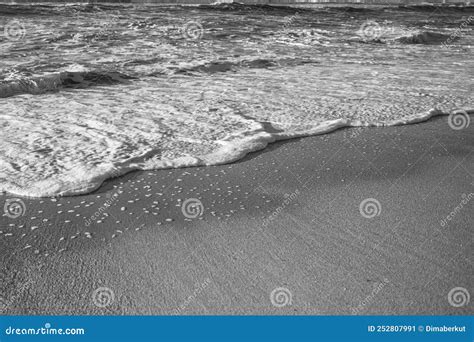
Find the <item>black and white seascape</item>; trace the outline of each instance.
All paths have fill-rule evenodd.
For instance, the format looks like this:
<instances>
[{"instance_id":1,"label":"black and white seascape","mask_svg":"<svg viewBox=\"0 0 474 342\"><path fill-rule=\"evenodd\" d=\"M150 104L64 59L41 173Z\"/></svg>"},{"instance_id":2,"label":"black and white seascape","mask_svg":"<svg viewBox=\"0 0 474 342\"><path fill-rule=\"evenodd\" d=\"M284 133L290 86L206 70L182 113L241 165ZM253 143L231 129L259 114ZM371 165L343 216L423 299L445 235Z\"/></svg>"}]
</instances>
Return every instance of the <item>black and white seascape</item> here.
<instances>
[{"instance_id":1,"label":"black and white seascape","mask_svg":"<svg viewBox=\"0 0 474 342\"><path fill-rule=\"evenodd\" d=\"M0 314L154 314L177 315L200 314L327 314L350 315L383 314L472 314L474 193L474 30L474 7L467 4L278 6L234 3L195 5L92 4L0 4Z\"/></svg>"}]
</instances>

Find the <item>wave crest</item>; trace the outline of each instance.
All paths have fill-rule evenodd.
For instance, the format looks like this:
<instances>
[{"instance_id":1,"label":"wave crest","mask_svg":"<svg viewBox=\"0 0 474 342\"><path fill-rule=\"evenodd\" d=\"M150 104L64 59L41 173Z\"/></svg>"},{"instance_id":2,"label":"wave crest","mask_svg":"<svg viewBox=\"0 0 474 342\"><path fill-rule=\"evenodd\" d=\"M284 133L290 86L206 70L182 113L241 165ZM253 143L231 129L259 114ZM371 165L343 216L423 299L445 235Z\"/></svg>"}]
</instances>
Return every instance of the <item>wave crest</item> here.
<instances>
[{"instance_id":1,"label":"wave crest","mask_svg":"<svg viewBox=\"0 0 474 342\"><path fill-rule=\"evenodd\" d=\"M419 31L421 32L416 32L406 35L395 38L394 41L398 42L402 44L423 44L427 45L431 44L432 45L441 44L451 38L446 34L439 33L428 31ZM459 39L456 36L455 39Z\"/></svg>"},{"instance_id":2,"label":"wave crest","mask_svg":"<svg viewBox=\"0 0 474 342\"><path fill-rule=\"evenodd\" d=\"M26 78L21 78L5 81L0 81L0 98L4 98L22 94L41 94L58 90L62 88L85 88L97 85L102 85L126 83L129 79L133 79L133 77L117 72L88 71L82 72L73 71L75 72L62 72L38 77Z\"/></svg>"}]
</instances>

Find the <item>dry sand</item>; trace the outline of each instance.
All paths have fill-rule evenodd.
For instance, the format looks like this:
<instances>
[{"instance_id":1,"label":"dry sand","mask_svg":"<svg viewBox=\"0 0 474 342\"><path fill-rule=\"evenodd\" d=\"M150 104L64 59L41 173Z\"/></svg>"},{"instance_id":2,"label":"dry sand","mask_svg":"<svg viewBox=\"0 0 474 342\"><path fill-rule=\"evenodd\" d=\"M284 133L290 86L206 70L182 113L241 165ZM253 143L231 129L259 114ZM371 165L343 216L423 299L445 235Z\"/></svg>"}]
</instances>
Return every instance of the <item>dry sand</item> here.
<instances>
[{"instance_id":1,"label":"dry sand","mask_svg":"<svg viewBox=\"0 0 474 342\"><path fill-rule=\"evenodd\" d=\"M445 116L417 125L383 128L343 129L330 134L278 143L231 165L133 173L109 182L92 195L54 199L22 199L25 205L24 215L17 218L1 217L0 240L0 309L6 314L370 314L474 314L473 303L455 309L448 301L448 292L455 287L463 287L474 293L473 241L474 199L464 205L444 227L439 223L462 202L462 195L474 193L474 119L471 115L471 126L459 131L450 130ZM202 216L190 220L183 216L180 203L189 198L198 198L204 205ZM115 293L113 300L105 309L94 305L93 291L105 286ZM366 219L359 211L360 203L367 198L378 199L381 209L378 216ZM282 307L272 305L270 293L281 286L291 292L291 303ZM86 220L98 210L102 214L87 227ZM1 196L1 206L12 196Z\"/></svg>"}]
</instances>

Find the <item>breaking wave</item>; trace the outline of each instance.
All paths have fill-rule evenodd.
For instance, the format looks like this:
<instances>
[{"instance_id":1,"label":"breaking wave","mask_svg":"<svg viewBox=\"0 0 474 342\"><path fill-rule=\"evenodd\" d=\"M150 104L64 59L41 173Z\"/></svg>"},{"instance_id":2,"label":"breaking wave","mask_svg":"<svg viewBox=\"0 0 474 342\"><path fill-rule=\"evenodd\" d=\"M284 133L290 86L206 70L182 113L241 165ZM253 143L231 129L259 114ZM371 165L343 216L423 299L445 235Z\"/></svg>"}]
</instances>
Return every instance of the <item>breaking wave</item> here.
<instances>
[{"instance_id":1,"label":"breaking wave","mask_svg":"<svg viewBox=\"0 0 474 342\"><path fill-rule=\"evenodd\" d=\"M62 88L84 88L99 85L119 84L128 82L132 77L116 72L106 72L90 71L88 72L62 72L55 74L46 75L41 77L23 78L0 81L0 98L8 97L21 94L43 94L48 92L57 91Z\"/></svg>"},{"instance_id":2,"label":"breaking wave","mask_svg":"<svg viewBox=\"0 0 474 342\"><path fill-rule=\"evenodd\" d=\"M439 33L427 31L422 31L420 32L414 32L408 35L401 36L394 39L397 42L404 44L426 44L428 45L433 44L433 45L437 44L441 44L445 42L450 39L450 35L446 34ZM458 37L454 37L453 41L454 40L458 40Z\"/></svg>"}]
</instances>

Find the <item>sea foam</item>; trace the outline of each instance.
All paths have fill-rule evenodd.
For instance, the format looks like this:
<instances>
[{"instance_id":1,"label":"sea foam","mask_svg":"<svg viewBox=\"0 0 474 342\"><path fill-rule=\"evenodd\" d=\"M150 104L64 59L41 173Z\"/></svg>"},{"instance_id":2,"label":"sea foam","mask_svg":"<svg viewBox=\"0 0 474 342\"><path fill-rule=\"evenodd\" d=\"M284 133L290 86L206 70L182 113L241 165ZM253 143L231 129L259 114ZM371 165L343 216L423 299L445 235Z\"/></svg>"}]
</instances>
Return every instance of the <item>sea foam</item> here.
<instances>
[{"instance_id":1,"label":"sea foam","mask_svg":"<svg viewBox=\"0 0 474 342\"><path fill-rule=\"evenodd\" d=\"M327 133L342 127L385 126L415 123L460 109L470 113L474 101L469 70L473 70L472 49L472 30L455 28L459 23L459 11L443 13L443 27L435 17L422 23L427 29L419 30L419 15L408 9L359 11L327 10L316 11L262 6L241 6L236 4L187 8L160 8L151 13L145 9L112 7L50 6L38 8L0 6L0 26L7 25L9 19L20 20L27 33L22 40L1 40L0 101L0 191L23 196L55 196L84 194L98 188L106 180L132 171L220 164L232 162L277 140ZM428 43L454 36L458 37L446 50ZM371 44L363 34L386 43L407 35L407 41L391 44ZM376 30L360 30L373 24ZM413 32L436 32L419 36Z\"/></svg>"}]
</instances>

